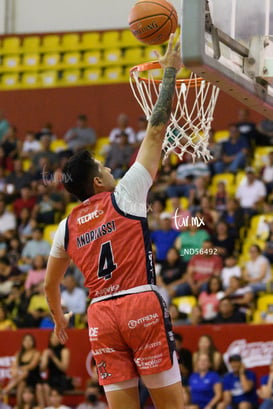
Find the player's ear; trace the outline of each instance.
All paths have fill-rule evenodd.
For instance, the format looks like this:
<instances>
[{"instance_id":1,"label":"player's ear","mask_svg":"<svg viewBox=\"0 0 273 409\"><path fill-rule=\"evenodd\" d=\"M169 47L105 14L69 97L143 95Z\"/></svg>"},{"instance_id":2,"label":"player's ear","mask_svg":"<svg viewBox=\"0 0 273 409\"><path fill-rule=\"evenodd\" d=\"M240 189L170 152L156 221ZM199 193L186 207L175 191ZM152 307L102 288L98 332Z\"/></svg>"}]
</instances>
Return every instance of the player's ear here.
<instances>
[{"instance_id":1,"label":"player's ear","mask_svg":"<svg viewBox=\"0 0 273 409\"><path fill-rule=\"evenodd\" d=\"M99 188L103 186L103 181L101 177L100 176L96 176L95 178L94 176L93 183L93 184L95 188Z\"/></svg>"}]
</instances>

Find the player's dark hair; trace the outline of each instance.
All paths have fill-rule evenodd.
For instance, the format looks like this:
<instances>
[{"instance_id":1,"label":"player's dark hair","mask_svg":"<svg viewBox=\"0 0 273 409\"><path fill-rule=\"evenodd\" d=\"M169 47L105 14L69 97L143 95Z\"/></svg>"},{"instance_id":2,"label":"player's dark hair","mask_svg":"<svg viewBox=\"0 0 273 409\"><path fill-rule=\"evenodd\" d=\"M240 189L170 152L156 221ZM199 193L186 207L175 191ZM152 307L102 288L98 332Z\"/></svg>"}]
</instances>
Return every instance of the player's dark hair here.
<instances>
[{"instance_id":1,"label":"player's dark hair","mask_svg":"<svg viewBox=\"0 0 273 409\"><path fill-rule=\"evenodd\" d=\"M77 197L81 201L83 201L95 194L93 183L93 177L100 176L99 167L97 162L92 157L89 152L85 150L75 154L68 160L63 169L63 184L66 190L70 193Z\"/></svg>"}]
</instances>

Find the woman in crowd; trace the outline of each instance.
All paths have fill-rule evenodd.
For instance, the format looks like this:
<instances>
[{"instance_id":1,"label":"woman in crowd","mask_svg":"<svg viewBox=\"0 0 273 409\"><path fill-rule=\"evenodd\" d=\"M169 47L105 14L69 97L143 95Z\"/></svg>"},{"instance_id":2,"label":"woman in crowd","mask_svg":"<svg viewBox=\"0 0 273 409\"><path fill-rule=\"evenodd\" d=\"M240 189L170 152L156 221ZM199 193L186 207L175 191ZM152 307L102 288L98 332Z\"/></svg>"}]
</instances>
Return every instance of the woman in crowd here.
<instances>
[{"instance_id":1,"label":"woman in crowd","mask_svg":"<svg viewBox=\"0 0 273 409\"><path fill-rule=\"evenodd\" d=\"M223 358L221 354L216 348L212 339L211 336L206 334L207 335L204 335L200 336L198 343L198 347L197 351L194 352L193 357L193 367L196 372L197 368L197 360L200 353L204 353L208 354L209 357L211 362L211 369L219 373L223 372L224 363L223 362Z\"/></svg>"},{"instance_id":2,"label":"woman in crowd","mask_svg":"<svg viewBox=\"0 0 273 409\"><path fill-rule=\"evenodd\" d=\"M216 276L211 276L208 282L207 290L201 292L198 298L198 303L202 309L202 314L203 318L206 322L210 322L216 317L220 300L224 296L224 292L222 290L222 283L220 277Z\"/></svg>"},{"instance_id":3,"label":"woman in crowd","mask_svg":"<svg viewBox=\"0 0 273 409\"><path fill-rule=\"evenodd\" d=\"M11 370L11 378L7 386L3 389L3 393L6 394L10 393L13 388L16 388L16 397L17 405L20 406L22 402L22 393L26 385L30 387L35 388L40 379L40 370L39 366L40 358L40 352L36 348L36 340L32 334L25 334L23 337L20 350L16 353L15 358Z\"/></svg>"},{"instance_id":4,"label":"woman in crowd","mask_svg":"<svg viewBox=\"0 0 273 409\"><path fill-rule=\"evenodd\" d=\"M243 278L246 283L251 287L252 291L256 294L261 291L266 291L267 284L271 279L271 269L270 264L267 258L263 254L262 256L261 250L259 246L255 244L252 244L249 250L250 260L246 262L246 263L243 269Z\"/></svg>"},{"instance_id":5,"label":"woman in crowd","mask_svg":"<svg viewBox=\"0 0 273 409\"><path fill-rule=\"evenodd\" d=\"M22 401L20 405L17 404L13 409L40 409L40 408L37 404L35 397L35 393L33 388L27 386L27 387L24 388L22 392Z\"/></svg>"},{"instance_id":6,"label":"woman in crowd","mask_svg":"<svg viewBox=\"0 0 273 409\"><path fill-rule=\"evenodd\" d=\"M67 375L67 370L69 366L70 362L70 352L68 348L60 343L57 337L53 331L50 335L49 341L48 348L43 351L41 359L40 370L46 372L47 376L45 382L39 382L36 387L37 397L39 403L42 407L50 405L49 397L51 388L58 388L58 390L62 392L73 388L72 381Z\"/></svg>"},{"instance_id":7,"label":"woman in crowd","mask_svg":"<svg viewBox=\"0 0 273 409\"><path fill-rule=\"evenodd\" d=\"M210 357L208 353L200 352L196 357L196 368L195 372L191 374L189 380L188 395L188 402L186 402L185 409L205 409L214 408L221 399L222 395L222 386L220 377L215 371L211 370L212 363Z\"/></svg>"}]
</instances>

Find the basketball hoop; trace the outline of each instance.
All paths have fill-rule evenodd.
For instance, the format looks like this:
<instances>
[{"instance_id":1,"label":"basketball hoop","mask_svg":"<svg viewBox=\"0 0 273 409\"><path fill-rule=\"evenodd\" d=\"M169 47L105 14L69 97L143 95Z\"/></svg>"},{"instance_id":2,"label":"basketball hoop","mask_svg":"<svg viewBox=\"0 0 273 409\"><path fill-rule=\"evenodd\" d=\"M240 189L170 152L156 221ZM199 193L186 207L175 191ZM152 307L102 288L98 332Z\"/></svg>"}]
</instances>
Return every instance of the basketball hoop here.
<instances>
[{"instance_id":1,"label":"basketball hoop","mask_svg":"<svg viewBox=\"0 0 273 409\"><path fill-rule=\"evenodd\" d=\"M174 102L175 106L171 113L170 122L167 127L162 147L164 157L164 161L172 152L181 159L185 153L191 154L194 162L196 158L202 158L206 162L212 158L208 146L209 133L216 103L219 92L219 88L194 74L192 72L190 78L186 79L176 79L175 97ZM157 69L161 69L159 62L155 61L137 65L130 70L130 84L134 95L146 116L149 121L155 103L158 97L162 80L156 78Z\"/></svg>"}]
</instances>

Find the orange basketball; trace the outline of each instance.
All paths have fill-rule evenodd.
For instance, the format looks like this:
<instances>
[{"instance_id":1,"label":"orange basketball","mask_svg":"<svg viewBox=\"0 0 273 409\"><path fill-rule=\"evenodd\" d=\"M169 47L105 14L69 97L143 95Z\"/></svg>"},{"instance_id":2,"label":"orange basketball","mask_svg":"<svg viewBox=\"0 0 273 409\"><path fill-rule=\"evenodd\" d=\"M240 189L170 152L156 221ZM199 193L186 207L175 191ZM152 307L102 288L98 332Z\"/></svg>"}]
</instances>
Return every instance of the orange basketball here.
<instances>
[{"instance_id":1,"label":"orange basketball","mask_svg":"<svg viewBox=\"0 0 273 409\"><path fill-rule=\"evenodd\" d=\"M174 33L177 27L177 12L171 3L166 0L139 0L131 9L128 20L130 29L135 37L140 41L146 44L153 45L157 45L166 42L169 38L171 33Z\"/></svg>"}]
</instances>

